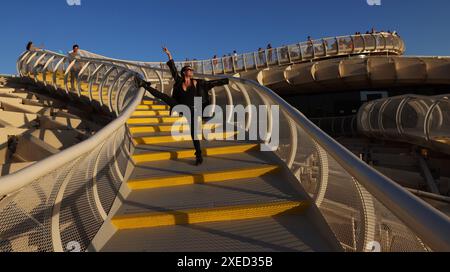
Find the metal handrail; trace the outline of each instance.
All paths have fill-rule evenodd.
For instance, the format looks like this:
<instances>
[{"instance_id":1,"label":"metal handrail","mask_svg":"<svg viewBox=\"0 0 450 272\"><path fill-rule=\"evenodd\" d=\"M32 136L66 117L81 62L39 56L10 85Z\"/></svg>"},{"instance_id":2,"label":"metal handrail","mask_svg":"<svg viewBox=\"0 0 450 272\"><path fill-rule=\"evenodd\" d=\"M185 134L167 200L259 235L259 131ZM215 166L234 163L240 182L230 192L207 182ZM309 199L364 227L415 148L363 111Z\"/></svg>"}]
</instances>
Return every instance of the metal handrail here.
<instances>
[{"instance_id":1,"label":"metal handrail","mask_svg":"<svg viewBox=\"0 0 450 272\"><path fill-rule=\"evenodd\" d=\"M133 99L117 117L105 127L89 138L80 143L35 163L27 167L9 175L0 177L0 197L14 193L38 178L72 161L82 155L94 149L111 135L123 126L133 113L143 98L145 90L141 88ZM80 61L96 61L99 63L103 62L112 65L110 61L106 61L103 59L85 58L81 58ZM67 58L67 56L50 51L44 50L37 51L38 52L49 54L63 58ZM144 77L140 74L122 67L120 69L124 69L138 77L144 80ZM31 52L24 52L19 58L19 62L24 61L22 57ZM21 75L21 70L17 72ZM70 69L65 72L68 73Z\"/></svg>"},{"instance_id":2,"label":"metal handrail","mask_svg":"<svg viewBox=\"0 0 450 272\"><path fill-rule=\"evenodd\" d=\"M308 41L259 51L241 54L234 56L219 57L215 59L188 61L178 61L174 63L180 67L187 64L197 68L199 74L233 74L237 72L246 71L250 69L264 69L271 66L281 66L295 63L311 61L334 57L378 53L384 53L394 55L402 55L405 51L405 46L403 40L398 36L384 31L379 33L353 35L330 37ZM166 67L166 62L149 62L122 60L101 56L115 62L123 62L136 64L157 69ZM343 51L339 49L344 40L350 40L352 49ZM355 48L355 40L360 38L362 43L361 49ZM327 42L332 40L335 41L335 49L331 50L326 49L331 45ZM246 60L246 56L250 56L254 57L254 62L251 66ZM316 47L322 47L323 55L316 52ZM373 39L373 45L367 45L366 39ZM384 45L380 46L378 42L379 37L384 41ZM240 59L243 63L239 68L235 65ZM306 55L301 52L305 49L312 51ZM211 65L211 69L206 69L205 64ZM262 56L262 62L258 63L260 56ZM281 51L285 56L280 59ZM268 56L272 56L271 60L268 60ZM230 65L230 69L224 67ZM222 67L220 70L214 67ZM293 57L295 53L296 57Z\"/></svg>"},{"instance_id":3,"label":"metal handrail","mask_svg":"<svg viewBox=\"0 0 450 272\"><path fill-rule=\"evenodd\" d=\"M370 167L321 130L296 109L271 90L253 81L240 78L221 76L220 78L227 77L234 82L250 85L271 99L274 103L279 105L282 111L286 114L329 154L349 173L383 204L387 207L428 245L434 250L445 251L450 251L450 221L447 217L407 191L391 180ZM57 159L51 157L9 176L0 178L0 192L6 191L11 192L20 188L34 180L38 176L49 172L49 169L56 169L55 165L61 165L69 161L95 146L118 128L124 124L142 98L144 92L141 88L133 101L121 115L112 123L90 139L60 153L55 155ZM122 64L139 66L131 62L122 61ZM101 62L112 63L116 60L105 60ZM218 76L208 76L208 78L219 78ZM81 58L82 61L88 61L88 58ZM156 69L147 66L146 69ZM167 70L157 69L168 73ZM19 184L12 184L19 180Z\"/></svg>"}]
</instances>

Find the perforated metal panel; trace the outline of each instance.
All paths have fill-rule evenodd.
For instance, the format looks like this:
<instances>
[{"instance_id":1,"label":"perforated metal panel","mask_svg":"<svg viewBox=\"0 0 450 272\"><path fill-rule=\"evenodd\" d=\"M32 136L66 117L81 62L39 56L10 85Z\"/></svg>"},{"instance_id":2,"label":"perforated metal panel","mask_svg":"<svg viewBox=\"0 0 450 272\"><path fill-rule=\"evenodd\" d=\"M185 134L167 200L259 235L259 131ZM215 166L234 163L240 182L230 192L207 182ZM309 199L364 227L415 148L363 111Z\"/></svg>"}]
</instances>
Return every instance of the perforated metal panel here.
<instances>
[{"instance_id":1,"label":"perforated metal panel","mask_svg":"<svg viewBox=\"0 0 450 272\"><path fill-rule=\"evenodd\" d=\"M71 166L71 164L60 171L55 171L45 176L38 179L15 194L4 199L0 203L0 251L17 251L21 252L34 251L53 251L53 245L51 237L51 223L52 213L57 193Z\"/></svg>"}]
</instances>

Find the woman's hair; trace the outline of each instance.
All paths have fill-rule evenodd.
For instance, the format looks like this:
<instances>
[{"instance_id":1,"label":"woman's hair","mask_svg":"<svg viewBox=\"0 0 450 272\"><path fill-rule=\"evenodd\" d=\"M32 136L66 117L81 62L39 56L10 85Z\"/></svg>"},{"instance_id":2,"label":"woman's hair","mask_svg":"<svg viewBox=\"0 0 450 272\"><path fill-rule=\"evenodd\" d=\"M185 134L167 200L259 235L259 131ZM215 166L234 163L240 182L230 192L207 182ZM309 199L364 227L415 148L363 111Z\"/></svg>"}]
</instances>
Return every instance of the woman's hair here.
<instances>
[{"instance_id":1,"label":"woman's hair","mask_svg":"<svg viewBox=\"0 0 450 272\"><path fill-rule=\"evenodd\" d=\"M181 71L181 75L184 79L186 71L188 70L192 70L192 67L189 65L185 66L181 69L180 73Z\"/></svg>"},{"instance_id":2,"label":"woman's hair","mask_svg":"<svg viewBox=\"0 0 450 272\"><path fill-rule=\"evenodd\" d=\"M27 43L26 50L28 50L28 52L31 48L33 43L34 42L30 41Z\"/></svg>"}]
</instances>

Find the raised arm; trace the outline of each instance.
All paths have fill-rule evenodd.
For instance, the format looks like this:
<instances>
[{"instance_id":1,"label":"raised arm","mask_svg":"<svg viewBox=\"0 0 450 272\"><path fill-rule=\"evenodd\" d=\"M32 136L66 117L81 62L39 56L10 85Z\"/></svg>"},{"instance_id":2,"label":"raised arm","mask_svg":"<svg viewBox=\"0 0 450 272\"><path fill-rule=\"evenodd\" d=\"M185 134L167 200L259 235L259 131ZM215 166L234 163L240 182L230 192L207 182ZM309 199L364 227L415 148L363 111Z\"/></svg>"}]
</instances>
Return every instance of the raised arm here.
<instances>
[{"instance_id":1,"label":"raised arm","mask_svg":"<svg viewBox=\"0 0 450 272\"><path fill-rule=\"evenodd\" d=\"M163 47L163 51L167 54L169 60L167 63L168 66L171 72L172 76L175 81L177 81L181 79L180 75L179 75L173 59L171 52L165 47Z\"/></svg>"},{"instance_id":2,"label":"raised arm","mask_svg":"<svg viewBox=\"0 0 450 272\"><path fill-rule=\"evenodd\" d=\"M205 91L208 91L215 87L221 86L229 84L229 80L228 78L224 78L224 79L215 80L205 81L204 83L204 87Z\"/></svg>"}]
</instances>

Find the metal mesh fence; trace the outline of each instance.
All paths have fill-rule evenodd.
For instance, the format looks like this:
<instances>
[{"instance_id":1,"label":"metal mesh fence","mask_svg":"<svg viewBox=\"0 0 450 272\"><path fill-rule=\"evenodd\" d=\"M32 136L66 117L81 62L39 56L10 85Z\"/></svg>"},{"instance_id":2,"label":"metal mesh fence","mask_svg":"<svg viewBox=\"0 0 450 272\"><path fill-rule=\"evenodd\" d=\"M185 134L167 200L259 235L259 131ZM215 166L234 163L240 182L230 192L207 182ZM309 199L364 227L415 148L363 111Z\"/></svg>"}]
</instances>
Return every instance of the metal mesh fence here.
<instances>
[{"instance_id":1,"label":"metal mesh fence","mask_svg":"<svg viewBox=\"0 0 450 272\"><path fill-rule=\"evenodd\" d=\"M281 113L279 121L280 125L280 143L276 153L288 165L299 181L314 200L326 221L345 250L350 251L423 251L429 250L413 232L386 207L371 194L366 189L362 184L347 171L301 127L285 113ZM261 95L263 101L276 107L276 105L269 97L253 86L243 85L243 87L252 99Z\"/></svg>"},{"instance_id":2,"label":"metal mesh fence","mask_svg":"<svg viewBox=\"0 0 450 272\"><path fill-rule=\"evenodd\" d=\"M113 130L103 143L54 170L38 178L14 193L0 199L0 251L61 251L72 250L81 251L85 250L103 223L114 201L125 174L129 158L129 139L125 137L128 132L124 122L118 130ZM66 57L42 51L24 53L18 64L19 72L25 78L29 78L53 92L91 102L99 106L104 104L112 115L121 113L136 95L136 89L133 83L133 71L106 63L92 63L82 60L74 61ZM43 65L39 70L35 69L38 65ZM119 99L115 99L117 94Z\"/></svg>"},{"instance_id":3,"label":"metal mesh fence","mask_svg":"<svg viewBox=\"0 0 450 272\"><path fill-rule=\"evenodd\" d=\"M22 252L31 251L53 251L52 235L52 224L51 220L56 197L60 187L74 163L66 166L36 180L15 194L3 199L0 203L0 237L0 251L10 251Z\"/></svg>"}]
</instances>

